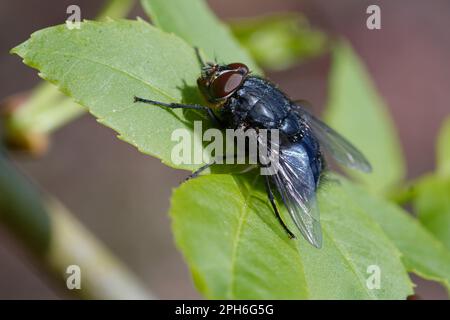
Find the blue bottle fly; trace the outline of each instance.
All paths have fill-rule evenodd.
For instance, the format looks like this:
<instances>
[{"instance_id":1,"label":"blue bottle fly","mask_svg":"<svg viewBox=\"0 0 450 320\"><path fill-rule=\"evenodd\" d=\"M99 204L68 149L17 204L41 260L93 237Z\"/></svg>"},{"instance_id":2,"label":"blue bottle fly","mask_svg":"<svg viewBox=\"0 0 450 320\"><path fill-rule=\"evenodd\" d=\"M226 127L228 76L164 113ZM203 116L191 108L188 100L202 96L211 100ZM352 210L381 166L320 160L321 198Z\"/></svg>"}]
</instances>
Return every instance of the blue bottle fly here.
<instances>
[{"instance_id":1,"label":"blue bottle fly","mask_svg":"<svg viewBox=\"0 0 450 320\"><path fill-rule=\"evenodd\" d=\"M208 106L158 102L153 100L135 97L135 102L141 102L168 108L178 108L204 110L213 121L224 128L239 129L278 129L279 137L277 169L274 174L264 176L268 197L277 218L291 239L295 237L282 220L274 200L273 185L279 193L295 225L306 240L319 249L322 245L322 237L318 207L316 201L316 192L325 164L322 150L326 151L339 163L364 172L371 172L371 167L365 156L343 137L309 112L302 103L291 100L271 82L265 79L251 74L249 68L243 63L234 63L223 65L212 63L204 63L197 49L196 52L202 68L201 75L197 82L200 90L210 105ZM202 167L191 175L193 178L215 162L212 162ZM270 143L264 147L270 148Z\"/></svg>"}]
</instances>

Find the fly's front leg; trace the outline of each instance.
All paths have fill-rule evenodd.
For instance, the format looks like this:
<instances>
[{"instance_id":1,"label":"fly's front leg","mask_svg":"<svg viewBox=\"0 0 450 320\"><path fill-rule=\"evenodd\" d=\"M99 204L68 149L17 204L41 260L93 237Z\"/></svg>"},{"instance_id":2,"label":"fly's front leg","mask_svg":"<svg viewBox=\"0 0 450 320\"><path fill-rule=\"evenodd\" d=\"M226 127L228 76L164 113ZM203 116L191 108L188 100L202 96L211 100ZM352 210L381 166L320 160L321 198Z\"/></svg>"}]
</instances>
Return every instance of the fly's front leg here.
<instances>
[{"instance_id":1,"label":"fly's front leg","mask_svg":"<svg viewBox=\"0 0 450 320\"><path fill-rule=\"evenodd\" d=\"M169 103L161 102L149 99L140 98L135 96L134 101L135 103L140 102L153 105L158 106L164 107L172 109L186 109L199 110L206 111L212 122L216 125L220 126L221 124L220 120L217 117L214 113L213 110L205 106L194 104Z\"/></svg>"},{"instance_id":2,"label":"fly's front leg","mask_svg":"<svg viewBox=\"0 0 450 320\"><path fill-rule=\"evenodd\" d=\"M200 175L202 172L210 167L215 164L215 161L209 163L205 165L204 165L195 171L186 178L185 181L187 181Z\"/></svg>"}]
</instances>

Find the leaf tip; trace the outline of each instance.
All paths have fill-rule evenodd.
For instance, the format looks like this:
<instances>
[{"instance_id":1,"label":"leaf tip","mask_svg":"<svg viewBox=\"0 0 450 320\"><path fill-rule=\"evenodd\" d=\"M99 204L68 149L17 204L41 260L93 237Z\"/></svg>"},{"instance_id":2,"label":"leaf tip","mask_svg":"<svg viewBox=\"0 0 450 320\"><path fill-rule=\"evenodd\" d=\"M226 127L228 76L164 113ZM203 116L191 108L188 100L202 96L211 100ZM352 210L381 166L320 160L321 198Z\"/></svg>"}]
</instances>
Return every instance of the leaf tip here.
<instances>
[{"instance_id":1,"label":"leaf tip","mask_svg":"<svg viewBox=\"0 0 450 320\"><path fill-rule=\"evenodd\" d=\"M26 41L16 46L9 51L10 54L15 54L23 58L26 54L27 49L29 42L29 40L26 40Z\"/></svg>"}]
</instances>

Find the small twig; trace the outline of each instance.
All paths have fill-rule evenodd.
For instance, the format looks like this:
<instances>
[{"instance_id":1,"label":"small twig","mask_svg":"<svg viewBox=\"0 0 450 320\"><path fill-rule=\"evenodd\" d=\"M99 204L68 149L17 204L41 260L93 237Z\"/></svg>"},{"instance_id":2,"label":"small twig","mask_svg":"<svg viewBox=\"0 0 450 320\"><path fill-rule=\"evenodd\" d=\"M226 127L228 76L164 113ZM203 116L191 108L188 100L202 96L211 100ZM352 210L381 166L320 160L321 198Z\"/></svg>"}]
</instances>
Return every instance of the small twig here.
<instances>
[{"instance_id":1,"label":"small twig","mask_svg":"<svg viewBox=\"0 0 450 320\"><path fill-rule=\"evenodd\" d=\"M39 192L32 183L22 176L6 158L0 156L0 221L20 240L23 245L31 251L62 286L66 286L66 270L71 265L79 266L81 271L81 290L74 289L70 291L80 297L90 299L151 299L155 297L142 286L135 276L102 244L86 229L56 200Z\"/></svg>"}]
</instances>

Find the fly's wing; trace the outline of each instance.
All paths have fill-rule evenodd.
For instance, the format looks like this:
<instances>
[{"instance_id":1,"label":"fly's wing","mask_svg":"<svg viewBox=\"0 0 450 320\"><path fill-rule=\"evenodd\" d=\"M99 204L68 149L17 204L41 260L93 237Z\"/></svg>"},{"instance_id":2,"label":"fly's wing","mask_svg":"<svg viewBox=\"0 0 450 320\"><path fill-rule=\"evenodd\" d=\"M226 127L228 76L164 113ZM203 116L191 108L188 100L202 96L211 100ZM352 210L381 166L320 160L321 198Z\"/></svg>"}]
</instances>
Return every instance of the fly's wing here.
<instances>
[{"instance_id":1,"label":"fly's wing","mask_svg":"<svg viewBox=\"0 0 450 320\"><path fill-rule=\"evenodd\" d=\"M309 159L306 151L301 144L289 144L291 145L279 147L278 158L275 162L272 162L272 166L277 166L271 177L279 192L291 218L305 239L319 249L322 245L322 237L318 206L316 202L316 188L313 174L310 166Z\"/></svg>"},{"instance_id":2,"label":"fly's wing","mask_svg":"<svg viewBox=\"0 0 450 320\"><path fill-rule=\"evenodd\" d=\"M356 169L367 173L371 172L372 168L369 162L364 155L347 140L338 133L323 122L315 117L302 107L298 105L295 106L297 112L305 119L305 123L311 130L320 143L331 155L337 162L350 168Z\"/></svg>"}]
</instances>

